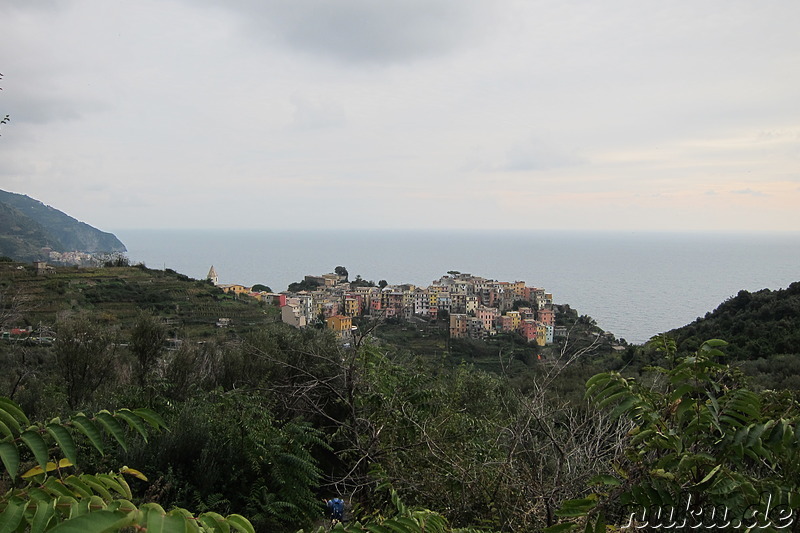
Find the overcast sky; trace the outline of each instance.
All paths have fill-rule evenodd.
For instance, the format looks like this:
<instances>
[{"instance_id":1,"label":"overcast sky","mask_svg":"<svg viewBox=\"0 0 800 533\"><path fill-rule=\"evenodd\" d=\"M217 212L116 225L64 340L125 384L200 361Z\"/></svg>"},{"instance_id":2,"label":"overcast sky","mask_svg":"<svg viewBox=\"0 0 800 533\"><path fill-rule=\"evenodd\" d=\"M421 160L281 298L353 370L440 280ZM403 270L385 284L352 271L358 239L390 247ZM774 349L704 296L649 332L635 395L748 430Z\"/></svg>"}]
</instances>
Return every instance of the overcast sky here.
<instances>
[{"instance_id":1,"label":"overcast sky","mask_svg":"<svg viewBox=\"0 0 800 533\"><path fill-rule=\"evenodd\" d=\"M12 122L0 128L0 189L27 194L101 229L146 228L514 228L523 229L800 231L800 3L796 0L555 1L447 0L136 0L1 0L0 5L0 117L9 114Z\"/></svg>"}]
</instances>

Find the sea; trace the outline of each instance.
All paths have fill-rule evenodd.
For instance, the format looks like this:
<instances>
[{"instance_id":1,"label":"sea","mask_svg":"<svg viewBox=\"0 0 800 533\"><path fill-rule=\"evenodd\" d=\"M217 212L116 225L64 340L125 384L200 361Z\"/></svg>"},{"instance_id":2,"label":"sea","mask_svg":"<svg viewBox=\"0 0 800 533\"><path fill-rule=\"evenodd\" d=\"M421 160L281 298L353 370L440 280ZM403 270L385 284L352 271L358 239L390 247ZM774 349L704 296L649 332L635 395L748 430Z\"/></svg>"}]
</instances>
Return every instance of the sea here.
<instances>
[{"instance_id":1,"label":"sea","mask_svg":"<svg viewBox=\"0 0 800 533\"><path fill-rule=\"evenodd\" d=\"M197 279L205 279L212 264L219 275L219 283L264 284L279 293L308 274L332 273L336 266L345 266L352 280L358 275L373 282L385 279L391 284L409 283L424 287L452 270L502 281L525 281L527 285L546 289L558 304L568 304L580 314L591 316L601 328L630 343L642 344L655 335L691 323L742 290L781 289L800 279L800 233L762 234L532 231L358 230L291 231L277 230L166 230L120 229L113 232L127 246L129 260L156 269L171 269Z\"/></svg>"}]
</instances>

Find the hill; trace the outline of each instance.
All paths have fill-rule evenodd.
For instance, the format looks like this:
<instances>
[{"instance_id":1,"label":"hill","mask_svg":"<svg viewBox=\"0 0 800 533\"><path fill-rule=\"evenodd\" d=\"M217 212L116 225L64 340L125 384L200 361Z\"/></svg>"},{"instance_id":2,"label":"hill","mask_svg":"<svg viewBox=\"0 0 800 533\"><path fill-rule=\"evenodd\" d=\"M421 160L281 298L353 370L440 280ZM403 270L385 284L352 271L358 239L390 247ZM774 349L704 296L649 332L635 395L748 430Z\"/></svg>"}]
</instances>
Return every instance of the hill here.
<instances>
[{"instance_id":1,"label":"hill","mask_svg":"<svg viewBox=\"0 0 800 533\"><path fill-rule=\"evenodd\" d=\"M753 293L743 290L733 297L720 304L715 310L687 325L667 333L677 341L679 349L684 352L691 352L697 349L704 339L721 338L732 344L725 351L735 360L751 360L783 354L800 354L800 282L795 282L785 289L775 290L764 289Z\"/></svg>"},{"instance_id":2,"label":"hill","mask_svg":"<svg viewBox=\"0 0 800 533\"><path fill-rule=\"evenodd\" d=\"M224 292L206 281L195 280L171 270L152 270L142 266L82 267L59 267L48 269L46 274L40 275L28 264L0 261L0 317L5 328L54 327L58 317L66 313L84 311L103 323L120 327L123 331L130 328L142 310L152 312L168 324L174 336L195 338L211 335L219 318L231 318L231 329L238 331L278 320L275 311L250 298L237 298Z\"/></svg>"},{"instance_id":3,"label":"hill","mask_svg":"<svg viewBox=\"0 0 800 533\"><path fill-rule=\"evenodd\" d=\"M97 229L37 200L21 194L12 193L0 190L0 254L21 261L29 261L47 258L41 248L48 248L58 252L77 251L91 253L99 253L126 252L124 244L114 235Z\"/></svg>"},{"instance_id":4,"label":"hill","mask_svg":"<svg viewBox=\"0 0 800 533\"><path fill-rule=\"evenodd\" d=\"M25 215L13 206L0 202L0 254L15 259L29 261L39 259L42 255L42 247L51 247L51 239L42 226Z\"/></svg>"}]
</instances>

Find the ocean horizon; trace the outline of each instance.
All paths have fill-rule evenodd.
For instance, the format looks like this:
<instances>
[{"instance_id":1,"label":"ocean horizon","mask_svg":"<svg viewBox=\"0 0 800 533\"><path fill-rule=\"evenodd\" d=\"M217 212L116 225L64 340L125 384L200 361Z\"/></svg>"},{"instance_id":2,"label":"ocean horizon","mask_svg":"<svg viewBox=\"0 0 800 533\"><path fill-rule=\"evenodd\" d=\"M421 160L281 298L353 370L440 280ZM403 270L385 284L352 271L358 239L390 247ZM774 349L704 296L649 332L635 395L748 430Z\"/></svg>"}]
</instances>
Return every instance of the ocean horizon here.
<instances>
[{"instance_id":1,"label":"ocean horizon","mask_svg":"<svg viewBox=\"0 0 800 533\"><path fill-rule=\"evenodd\" d=\"M501 281L522 281L553 293L555 303L568 304L580 313L592 316L601 328L633 343L641 344L652 336L687 324L711 311L741 290L781 289L800 279L800 233L678 233L487 230L253 230L121 229L113 231L127 247L130 261L158 269L168 268L197 279L204 279L213 264L221 283L264 284L279 292L306 275L332 272L339 265L346 267L352 280L358 275L376 282L384 278L391 284L410 283L425 287L451 269Z\"/></svg>"}]
</instances>

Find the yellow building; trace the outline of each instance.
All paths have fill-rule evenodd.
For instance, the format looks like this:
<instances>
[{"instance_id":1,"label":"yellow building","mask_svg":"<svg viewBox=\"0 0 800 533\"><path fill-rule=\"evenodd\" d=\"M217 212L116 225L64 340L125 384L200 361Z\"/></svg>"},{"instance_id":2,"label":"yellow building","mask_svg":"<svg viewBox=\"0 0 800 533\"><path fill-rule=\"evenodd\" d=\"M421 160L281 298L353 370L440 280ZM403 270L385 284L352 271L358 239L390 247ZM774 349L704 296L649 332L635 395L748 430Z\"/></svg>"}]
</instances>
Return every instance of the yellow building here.
<instances>
[{"instance_id":1,"label":"yellow building","mask_svg":"<svg viewBox=\"0 0 800 533\"><path fill-rule=\"evenodd\" d=\"M432 288L429 288L429 300L429 304L431 308L438 308L438 296L439 290L430 290Z\"/></svg>"},{"instance_id":2,"label":"yellow building","mask_svg":"<svg viewBox=\"0 0 800 533\"><path fill-rule=\"evenodd\" d=\"M505 315L511 319L511 330L515 331L520 328L521 318L521 314L517 311L508 311Z\"/></svg>"},{"instance_id":3,"label":"yellow building","mask_svg":"<svg viewBox=\"0 0 800 533\"><path fill-rule=\"evenodd\" d=\"M547 329L546 325L537 322L537 328L536 343L540 346L545 346L547 343Z\"/></svg>"},{"instance_id":4,"label":"yellow building","mask_svg":"<svg viewBox=\"0 0 800 533\"><path fill-rule=\"evenodd\" d=\"M342 338L344 338L351 333L352 323L352 318L348 316L339 315L335 315L325 320L328 329L333 331Z\"/></svg>"},{"instance_id":5,"label":"yellow building","mask_svg":"<svg viewBox=\"0 0 800 533\"><path fill-rule=\"evenodd\" d=\"M241 285L235 284L224 284L222 285L217 285L217 287L221 288L226 294L231 292L237 295L246 294L250 292L250 287L245 287Z\"/></svg>"},{"instance_id":6,"label":"yellow building","mask_svg":"<svg viewBox=\"0 0 800 533\"><path fill-rule=\"evenodd\" d=\"M508 289L513 292L515 299L522 300L525 296L525 290L526 286L524 281L517 281L508 284Z\"/></svg>"},{"instance_id":7,"label":"yellow building","mask_svg":"<svg viewBox=\"0 0 800 533\"><path fill-rule=\"evenodd\" d=\"M344 314L349 317L355 317L361 315L361 308L359 300L355 298L348 298L350 297L344 299Z\"/></svg>"}]
</instances>

